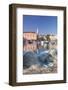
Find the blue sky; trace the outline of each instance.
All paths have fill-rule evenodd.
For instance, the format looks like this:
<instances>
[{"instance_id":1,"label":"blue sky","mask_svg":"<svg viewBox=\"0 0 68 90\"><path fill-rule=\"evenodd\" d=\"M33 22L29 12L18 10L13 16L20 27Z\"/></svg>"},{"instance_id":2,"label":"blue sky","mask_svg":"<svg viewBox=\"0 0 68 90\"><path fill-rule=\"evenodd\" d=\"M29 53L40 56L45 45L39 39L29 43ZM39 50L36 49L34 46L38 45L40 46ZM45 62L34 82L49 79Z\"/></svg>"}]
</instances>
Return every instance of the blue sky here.
<instances>
[{"instance_id":1,"label":"blue sky","mask_svg":"<svg viewBox=\"0 0 68 90\"><path fill-rule=\"evenodd\" d=\"M24 32L36 32L37 30L38 27L39 34L55 34L56 36L57 32L57 16L42 16L28 15L24 15L23 18L23 24Z\"/></svg>"}]
</instances>

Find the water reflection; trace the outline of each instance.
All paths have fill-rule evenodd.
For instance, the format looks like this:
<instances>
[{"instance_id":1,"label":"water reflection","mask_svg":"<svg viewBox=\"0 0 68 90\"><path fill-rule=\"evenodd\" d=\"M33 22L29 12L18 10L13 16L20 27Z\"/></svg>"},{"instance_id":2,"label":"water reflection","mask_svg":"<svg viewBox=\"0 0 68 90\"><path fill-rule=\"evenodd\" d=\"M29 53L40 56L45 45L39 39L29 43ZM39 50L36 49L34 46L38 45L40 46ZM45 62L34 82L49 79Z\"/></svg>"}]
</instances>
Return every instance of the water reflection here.
<instances>
[{"instance_id":1,"label":"water reflection","mask_svg":"<svg viewBox=\"0 0 68 90\"><path fill-rule=\"evenodd\" d=\"M37 50L37 45L35 44L26 44L24 47L24 51L33 51Z\"/></svg>"},{"instance_id":2,"label":"water reflection","mask_svg":"<svg viewBox=\"0 0 68 90\"><path fill-rule=\"evenodd\" d=\"M47 49L47 50L51 49L56 48L57 44L57 42L55 41L47 42L49 41L34 41L28 40L30 41L25 40L24 42L23 40L23 50L27 52L27 51L31 51L34 52L40 50L42 51L43 49L43 51Z\"/></svg>"}]
</instances>

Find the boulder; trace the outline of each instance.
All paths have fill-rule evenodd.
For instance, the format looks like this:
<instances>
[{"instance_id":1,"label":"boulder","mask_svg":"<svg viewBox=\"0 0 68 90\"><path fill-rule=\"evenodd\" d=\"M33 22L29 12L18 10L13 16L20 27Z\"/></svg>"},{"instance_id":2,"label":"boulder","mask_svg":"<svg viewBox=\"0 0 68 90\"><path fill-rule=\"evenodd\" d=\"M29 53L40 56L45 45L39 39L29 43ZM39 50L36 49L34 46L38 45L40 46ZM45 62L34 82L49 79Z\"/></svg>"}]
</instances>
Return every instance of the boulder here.
<instances>
[{"instance_id":1,"label":"boulder","mask_svg":"<svg viewBox=\"0 0 68 90\"><path fill-rule=\"evenodd\" d=\"M29 51L30 52L26 52L23 56L23 67L24 69L28 68L33 65L37 64L38 65L39 64L37 55L33 52Z\"/></svg>"},{"instance_id":2,"label":"boulder","mask_svg":"<svg viewBox=\"0 0 68 90\"><path fill-rule=\"evenodd\" d=\"M53 56L53 57L57 55L57 49L51 49L49 53Z\"/></svg>"},{"instance_id":3,"label":"boulder","mask_svg":"<svg viewBox=\"0 0 68 90\"><path fill-rule=\"evenodd\" d=\"M53 58L51 54L47 53L42 53L44 54L40 54L38 57L39 61L41 65L47 65L52 62L53 62Z\"/></svg>"}]
</instances>

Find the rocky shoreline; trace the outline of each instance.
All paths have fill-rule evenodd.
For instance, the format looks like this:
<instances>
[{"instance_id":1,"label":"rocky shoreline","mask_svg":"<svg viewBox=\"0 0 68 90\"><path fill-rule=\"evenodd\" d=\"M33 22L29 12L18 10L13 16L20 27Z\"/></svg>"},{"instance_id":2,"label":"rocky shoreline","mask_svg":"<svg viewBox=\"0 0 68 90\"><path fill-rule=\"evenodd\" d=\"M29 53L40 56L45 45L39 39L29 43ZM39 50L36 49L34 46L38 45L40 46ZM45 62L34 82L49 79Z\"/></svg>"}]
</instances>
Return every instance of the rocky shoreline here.
<instances>
[{"instance_id":1,"label":"rocky shoreline","mask_svg":"<svg viewBox=\"0 0 68 90\"><path fill-rule=\"evenodd\" d=\"M36 57L36 55L33 55L35 54L30 52L30 53L31 54L27 53L24 58L24 62L23 69L24 67L23 72L24 75L33 74L43 74L47 73L45 74L50 73L57 73L57 54L55 49L53 49L48 52L50 53L44 53L39 56ZM27 57L26 58L26 56L27 56Z\"/></svg>"}]
</instances>

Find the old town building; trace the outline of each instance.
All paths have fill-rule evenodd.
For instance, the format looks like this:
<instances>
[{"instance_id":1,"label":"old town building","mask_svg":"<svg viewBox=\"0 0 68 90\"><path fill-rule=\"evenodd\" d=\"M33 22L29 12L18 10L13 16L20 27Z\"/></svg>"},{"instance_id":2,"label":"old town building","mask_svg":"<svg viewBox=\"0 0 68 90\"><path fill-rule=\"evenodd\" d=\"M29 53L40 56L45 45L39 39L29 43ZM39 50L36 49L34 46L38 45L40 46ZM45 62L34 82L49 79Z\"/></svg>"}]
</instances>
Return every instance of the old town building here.
<instances>
[{"instance_id":1,"label":"old town building","mask_svg":"<svg viewBox=\"0 0 68 90\"><path fill-rule=\"evenodd\" d=\"M23 36L26 40L37 40L37 33L33 32L25 32L24 31Z\"/></svg>"}]
</instances>

